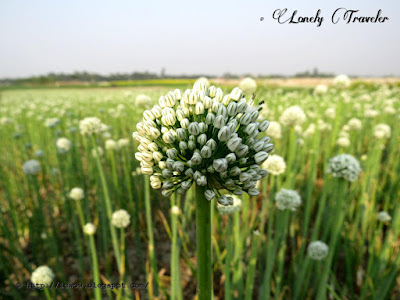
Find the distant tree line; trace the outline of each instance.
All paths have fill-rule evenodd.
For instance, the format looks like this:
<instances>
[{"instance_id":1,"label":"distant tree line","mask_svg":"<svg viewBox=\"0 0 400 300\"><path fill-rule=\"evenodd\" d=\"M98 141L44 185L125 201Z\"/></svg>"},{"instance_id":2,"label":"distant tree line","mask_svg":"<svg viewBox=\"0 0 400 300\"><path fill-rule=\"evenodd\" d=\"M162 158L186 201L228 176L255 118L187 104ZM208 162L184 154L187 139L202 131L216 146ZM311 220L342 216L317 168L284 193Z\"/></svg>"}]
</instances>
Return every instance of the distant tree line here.
<instances>
[{"instance_id":1,"label":"distant tree line","mask_svg":"<svg viewBox=\"0 0 400 300\"><path fill-rule=\"evenodd\" d=\"M82 72L75 72L71 74L59 73L50 73L46 75L27 77L28 78L6 79L0 79L0 83L5 84L9 84L22 85L26 84L41 85L49 85L58 82L85 82L94 83L98 82L121 81L140 80L163 79L181 78L182 79L195 79L202 76L209 78L221 77L228 79L236 79L249 76L256 78L282 78L293 77L293 76L288 76L277 74L268 75L258 74L234 74L229 72L225 73L221 76L217 76L208 74L176 75L170 75L166 74L164 67L159 74L150 72L115 73L104 75L84 71ZM334 73L320 73L316 68L311 71L307 71L295 74L294 77L330 77L334 77Z\"/></svg>"}]
</instances>

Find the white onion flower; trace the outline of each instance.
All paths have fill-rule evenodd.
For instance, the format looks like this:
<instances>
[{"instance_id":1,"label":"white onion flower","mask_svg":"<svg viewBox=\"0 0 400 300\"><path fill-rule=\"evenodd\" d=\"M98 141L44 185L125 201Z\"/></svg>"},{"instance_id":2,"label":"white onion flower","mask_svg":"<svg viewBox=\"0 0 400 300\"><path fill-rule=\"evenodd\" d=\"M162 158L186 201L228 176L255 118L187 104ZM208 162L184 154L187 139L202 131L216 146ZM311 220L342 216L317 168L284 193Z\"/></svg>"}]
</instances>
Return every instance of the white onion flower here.
<instances>
[{"instance_id":1,"label":"white onion flower","mask_svg":"<svg viewBox=\"0 0 400 300\"><path fill-rule=\"evenodd\" d=\"M253 98L247 100L244 96L242 90L236 87L228 94L224 95L221 89L214 86L207 87L206 83L201 80L195 83L192 89L188 89L183 93L179 90L172 91L159 99L159 103L149 110L155 114L144 113L142 121L137 124L137 130L132 136L139 144L135 157L140 162L142 174L151 175L150 182L154 189L163 188L163 195L169 197L174 191L182 194L186 193L194 183L205 188L205 196L209 200L221 194L217 191L224 189L239 196L244 191L251 195L257 195L256 182L268 173L259 167L267 158L273 147L269 137L257 135L265 132L269 125L268 121L259 119L259 112L262 108L262 104L253 107ZM231 199L220 196L219 202L230 206ZM252 178L251 182L246 180Z\"/></svg>"},{"instance_id":2,"label":"white onion flower","mask_svg":"<svg viewBox=\"0 0 400 300\"><path fill-rule=\"evenodd\" d=\"M45 266L40 266L33 271L31 275L31 281L33 284L41 286L42 285L49 286L53 281L55 276L52 270L52 269L47 266L43 265Z\"/></svg>"},{"instance_id":3,"label":"white onion flower","mask_svg":"<svg viewBox=\"0 0 400 300\"><path fill-rule=\"evenodd\" d=\"M350 86L351 82L350 78L346 75L339 75L335 77L333 81L333 86L337 88L346 88Z\"/></svg>"},{"instance_id":4,"label":"white onion flower","mask_svg":"<svg viewBox=\"0 0 400 300\"><path fill-rule=\"evenodd\" d=\"M117 143L119 148L123 148L128 146L129 144L129 140L126 138L122 138L118 140Z\"/></svg>"},{"instance_id":5,"label":"white onion flower","mask_svg":"<svg viewBox=\"0 0 400 300\"><path fill-rule=\"evenodd\" d=\"M314 136L316 129L316 127L314 123L311 123L303 133L303 137L305 138L309 138L313 136Z\"/></svg>"},{"instance_id":6,"label":"white onion flower","mask_svg":"<svg viewBox=\"0 0 400 300\"><path fill-rule=\"evenodd\" d=\"M391 115L396 114L396 109L392 106L388 106L384 108L384 113L389 114Z\"/></svg>"},{"instance_id":7,"label":"white onion flower","mask_svg":"<svg viewBox=\"0 0 400 300\"><path fill-rule=\"evenodd\" d=\"M374 128L374 137L378 139L387 139L391 137L391 129L389 125L381 123L382 124L377 124Z\"/></svg>"},{"instance_id":8,"label":"white onion flower","mask_svg":"<svg viewBox=\"0 0 400 300\"><path fill-rule=\"evenodd\" d=\"M346 148L350 146L350 141L348 137L346 136L342 136L337 139L336 144L341 147Z\"/></svg>"},{"instance_id":9,"label":"white onion flower","mask_svg":"<svg viewBox=\"0 0 400 300\"><path fill-rule=\"evenodd\" d=\"M40 172L41 171L41 167L40 162L34 159L32 159L25 162L22 167L22 171L26 174L29 175L34 175Z\"/></svg>"},{"instance_id":10,"label":"white onion flower","mask_svg":"<svg viewBox=\"0 0 400 300\"><path fill-rule=\"evenodd\" d=\"M99 133L105 130L106 125L105 125L96 117L87 117L80 121L79 124L80 131L82 135L90 135Z\"/></svg>"},{"instance_id":11,"label":"white onion flower","mask_svg":"<svg viewBox=\"0 0 400 300\"><path fill-rule=\"evenodd\" d=\"M43 150L39 149L37 150L36 150L34 155L39 158L40 158L44 157L44 153Z\"/></svg>"},{"instance_id":12,"label":"white onion flower","mask_svg":"<svg viewBox=\"0 0 400 300\"><path fill-rule=\"evenodd\" d=\"M115 140L111 139L107 139L105 142L105 149L108 150L118 150L119 148L118 144Z\"/></svg>"},{"instance_id":13,"label":"white onion flower","mask_svg":"<svg viewBox=\"0 0 400 300\"><path fill-rule=\"evenodd\" d=\"M263 167L265 169L271 174L276 176L284 173L286 168L286 164L283 158L284 157L282 157L278 155L272 155L264 162Z\"/></svg>"},{"instance_id":14,"label":"white onion flower","mask_svg":"<svg viewBox=\"0 0 400 300\"><path fill-rule=\"evenodd\" d=\"M196 81L196 82L200 82L200 81L204 82L207 88L211 85L210 84L209 80L205 77L199 77Z\"/></svg>"},{"instance_id":15,"label":"white onion flower","mask_svg":"<svg viewBox=\"0 0 400 300\"><path fill-rule=\"evenodd\" d=\"M280 122L285 126L291 126L302 125L306 120L306 116L303 110L298 106L294 106L287 108L282 114L280 118Z\"/></svg>"},{"instance_id":16,"label":"white onion flower","mask_svg":"<svg viewBox=\"0 0 400 300\"><path fill-rule=\"evenodd\" d=\"M350 130L357 131L361 130L362 128L362 124L361 120L360 120L357 118L353 118L349 120L347 124L348 124Z\"/></svg>"},{"instance_id":17,"label":"white onion flower","mask_svg":"<svg viewBox=\"0 0 400 300\"><path fill-rule=\"evenodd\" d=\"M278 209L281 210L290 210L295 211L297 207L299 207L300 206L302 202L301 197L296 190L291 190L282 188L275 196L275 201Z\"/></svg>"},{"instance_id":18,"label":"white onion flower","mask_svg":"<svg viewBox=\"0 0 400 300\"><path fill-rule=\"evenodd\" d=\"M103 147L102 149L99 145L97 148L97 151L96 149L92 149L91 153L94 158L98 157L97 156L98 154L100 158L101 157L105 154L104 153Z\"/></svg>"},{"instance_id":19,"label":"white onion flower","mask_svg":"<svg viewBox=\"0 0 400 300\"><path fill-rule=\"evenodd\" d=\"M13 123L15 121L12 119L7 117L4 117L0 118L0 124L5 125Z\"/></svg>"},{"instance_id":20,"label":"white onion flower","mask_svg":"<svg viewBox=\"0 0 400 300\"><path fill-rule=\"evenodd\" d=\"M327 123L322 120L318 120L317 124L318 128L321 132L327 131L331 131L332 129L332 128L331 124Z\"/></svg>"},{"instance_id":21,"label":"white onion flower","mask_svg":"<svg viewBox=\"0 0 400 300\"><path fill-rule=\"evenodd\" d=\"M240 89L245 93L248 94L255 92L255 91L257 88L257 84L255 80L249 77L247 77L242 80L241 81L239 84Z\"/></svg>"},{"instance_id":22,"label":"white onion flower","mask_svg":"<svg viewBox=\"0 0 400 300\"><path fill-rule=\"evenodd\" d=\"M266 129L266 134L272 138L273 139L281 139L282 137L282 131L280 123L279 123L275 121L271 121L267 130Z\"/></svg>"},{"instance_id":23,"label":"white onion flower","mask_svg":"<svg viewBox=\"0 0 400 300\"><path fill-rule=\"evenodd\" d=\"M380 114L378 110L370 109L366 109L364 113L365 117L370 118L374 118Z\"/></svg>"},{"instance_id":24,"label":"white onion flower","mask_svg":"<svg viewBox=\"0 0 400 300\"><path fill-rule=\"evenodd\" d=\"M325 94L328 90L328 87L327 86L323 84L321 84L317 85L314 89L314 94L319 95Z\"/></svg>"},{"instance_id":25,"label":"white onion flower","mask_svg":"<svg viewBox=\"0 0 400 300\"><path fill-rule=\"evenodd\" d=\"M121 209L116 211L112 214L112 223L115 227L120 228L126 228L130 223L130 214L125 210Z\"/></svg>"},{"instance_id":26,"label":"white onion flower","mask_svg":"<svg viewBox=\"0 0 400 300\"><path fill-rule=\"evenodd\" d=\"M327 173L331 173L335 177L342 178L348 181L352 182L358 179L361 172L361 168L358 160L351 155L347 154L340 154L330 159L328 166Z\"/></svg>"},{"instance_id":27,"label":"white onion flower","mask_svg":"<svg viewBox=\"0 0 400 300\"><path fill-rule=\"evenodd\" d=\"M70 198L77 201L80 200L84 199L85 196L84 193L83 189L82 189L78 187L73 187L69 193L69 198Z\"/></svg>"},{"instance_id":28,"label":"white onion flower","mask_svg":"<svg viewBox=\"0 0 400 300\"><path fill-rule=\"evenodd\" d=\"M140 107L145 108L151 107L151 98L149 96L142 94L140 94L136 97L135 102L136 106Z\"/></svg>"},{"instance_id":29,"label":"white onion flower","mask_svg":"<svg viewBox=\"0 0 400 300\"><path fill-rule=\"evenodd\" d=\"M328 108L325 112L325 116L330 119L334 119L336 116L336 112L335 108L331 107L332 108Z\"/></svg>"},{"instance_id":30,"label":"white onion flower","mask_svg":"<svg viewBox=\"0 0 400 300\"><path fill-rule=\"evenodd\" d=\"M84 234L91 236L89 235L94 235L96 231L96 228L94 224L92 223L88 223L84 225L83 230Z\"/></svg>"},{"instance_id":31,"label":"white onion flower","mask_svg":"<svg viewBox=\"0 0 400 300\"><path fill-rule=\"evenodd\" d=\"M72 142L68 139L64 137L60 138L58 138L56 142L56 146L58 150L59 153L66 153L70 150L72 146Z\"/></svg>"},{"instance_id":32,"label":"white onion flower","mask_svg":"<svg viewBox=\"0 0 400 300\"><path fill-rule=\"evenodd\" d=\"M328 245L321 241L314 241L310 243L307 249L307 252L310 258L314 260L322 260L327 257L329 250L329 249Z\"/></svg>"},{"instance_id":33,"label":"white onion flower","mask_svg":"<svg viewBox=\"0 0 400 300\"><path fill-rule=\"evenodd\" d=\"M385 222L383 223L390 222L391 220L391 216L387 213L389 212L384 211L380 211L377 215L377 219L381 222Z\"/></svg>"},{"instance_id":34,"label":"white onion flower","mask_svg":"<svg viewBox=\"0 0 400 300\"><path fill-rule=\"evenodd\" d=\"M175 205L171 207L171 214L175 215L179 215L180 213L180 208L177 206Z\"/></svg>"},{"instance_id":35,"label":"white onion flower","mask_svg":"<svg viewBox=\"0 0 400 300\"><path fill-rule=\"evenodd\" d=\"M56 126L60 123L60 119L58 118L47 118L45 121L45 126L49 128L54 128Z\"/></svg>"}]
</instances>

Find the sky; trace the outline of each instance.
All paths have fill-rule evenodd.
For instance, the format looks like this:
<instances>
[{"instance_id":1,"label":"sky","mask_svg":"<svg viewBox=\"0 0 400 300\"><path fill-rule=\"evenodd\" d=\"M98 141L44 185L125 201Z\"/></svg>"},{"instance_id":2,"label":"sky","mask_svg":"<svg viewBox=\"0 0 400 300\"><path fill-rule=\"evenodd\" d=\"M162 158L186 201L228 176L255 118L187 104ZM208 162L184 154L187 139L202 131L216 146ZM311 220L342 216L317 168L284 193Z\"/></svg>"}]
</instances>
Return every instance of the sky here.
<instances>
[{"instance_id":1,"label":"sky","mask_svg":"<svg viewBox=\"0 0 400 300\"><path fill-rule=\"evenodd\" d=\"M85 71L107 74L119 72L125 73L146 71L160 73L164 67L167 74L208 74L221 75L226 72L238 74L281 74L288 75L316 68L320 71L338 74L373 76L395 75L400 76L400 0L341 0L319 1L315 0L289 1L276 0L186 1L151 1L117 0L113 1L91 0L79 1L29 0L0 0L0 78L16 78L58 72L71 73L75 71ZM363 24L331 23L332 12L341 7L360 10L355 16L375 16L380 8L389 19L383 23ZM297 9L299 16L312 17L319 8L324 20L319 28L316 23L290 24L280 24L272 18L274 10L287 8L286 19Z\"/></svg>"}]
</instances>

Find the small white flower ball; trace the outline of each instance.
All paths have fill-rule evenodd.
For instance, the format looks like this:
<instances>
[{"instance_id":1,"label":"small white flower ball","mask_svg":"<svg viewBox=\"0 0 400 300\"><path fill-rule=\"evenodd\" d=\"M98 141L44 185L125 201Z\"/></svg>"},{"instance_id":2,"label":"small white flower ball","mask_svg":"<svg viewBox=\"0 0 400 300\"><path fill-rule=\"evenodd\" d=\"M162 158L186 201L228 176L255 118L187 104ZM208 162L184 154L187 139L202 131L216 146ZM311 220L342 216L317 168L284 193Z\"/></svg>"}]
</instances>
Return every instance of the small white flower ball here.
<instances>
[{"instance_id":1,"label":"small white flower ball","mask_svg":"<svg viewBox=\"0 0 400 300\"><path fill-rule=\"evenodd\" d=\"M121 139L120 139L117 141L119 148L123 148L128 146L129 144L129 140L127 138L123 138Z\"/></svg>"},{"instance_id":2,"label":"small white flower ball","mask_svg":"<svg viewBox=\"0 0 400 300\"><path fill-rule=\"evenodd\" d=\"M280 122L285 126L291 126L302 125L306 120L306 116L303 110L298 106L294 106L287 108L282 114L280 118Z\"/></svg>"},{"instance_id":3,"label":"small white flower ball","mask_svg":"<svg viewBox=\"0 0 400 300\"><path fill-rule=\"evenodd\" d=\"M350 130L357 131L361 130L362 128L362 124L361 120L360 120L357 118L353 118L349 120L347 124L348 124Z\"/></svg>"},{"instance_id":4,"label":"small white flower ball","mask_svg":"<svg viewBox=\"0 0 400 300\"><path fill-rule=\"evenodd\" d=\"M340 154L330 159L328 166L327 173L331 173L335 177L342 178L348 181L352 182L358 179L361 172L361 168L358 160L351 155L347 154Z\"/></svg>"},{"instance_id":5,"label":"small white flower ball","mask_svg":"<svg viewBox=\"0 0 400 300\"><path fill-rule=\"evenodd\" d=\"M44 265L45 266L40 266L33 271L31 275L31 282L36 285L42 285L49 286L53 281L55 276L53 272L49 267Z\"/></svg>"},{"instance_id":6,"label":"small white flower ball","mask_svg":"<svg viewBox=\"0 0 400 300\"><path fill-rule=\"evenodd\" d=\"M391 134L391 129L389 125L381 123L382 124L377 124L374 128L374 137L378 139L386 139L390 138Z\"/></svg>"},{"instance_id":7,"label":"small white flower ball","mask_svg":"<svg viewBox=\"0 0 400 300\"><path fill-rule=\"evenodd\" d=\"M240 89L246 94L253 93L257 88L257 84L255 80L249 77L242 79L241 82L239 84Z\"/></svg>"},{"instance_id":8,"label":"small white flower ball","mask_svg":"<svg viewBox=\"0 0 400 300\"><path fill-rule=\"evenodd\" d=\"M266 134L269 136L273 139L281 139L282 135L282 131L280 123L279 123L275 121L271 121L268 128L267 127Z\"/></svg>"},{"instance_id":9,"label":"small white flower ball","mask_svg":"<svg viewBox=\"0 0 400 300\"><path fill-rule=\"evenodd\" d=\"M281 210L286 210L286 209L294 211L300 206L302 201L300 196L297 191L293 190L285 189L283 188L282 190L275 195L275 201L278 209Z\"/></svg>"},{"instance_id":10,"label":"small white flower ball","mask_svg":"<svg viewBox=\"0 0 400 300\"><path fill-rule=\"evenodd\" d=\"M284 173L286 168L286 164L284 160L281 156L277 155L272 155L268 157L268 159L264 162L263 167L263 169L265 169L271 174L276 176Z\"/></svg>"},{"instance_id":11,"label":"small white flower ball","mask_svg":"<svg viewBox=\"0 0 400 300\"><path fill-rule=\"evenodd\" d=\"M143 94L139 94L136 98L135 104L139 107L146 108L150 107L152 103L151 102L151 98L148 96Z\"/></svg>"},{"instance_id":12,"label":"small white flower ball","mask_svg":"<svg viewBox=\"0 0 400 300\"><path fill-rule=\"evenodd\" d=\"M108 150L118 150L118 144L115 140L111 139L107 139L105 142L105 149Z\"/></svg>"},{"instance_id":13,"label":"small white flower ball","mask_svg":"<svg viewBox=\"0 0 400 300\"><path fill-rule=\"evenodd\" d=\"M314 88L314 94L319 95L325 94L328 90L328 87L326 85L322 84L318 85Z\"/></svg>"},{"instance_id":14,"label":"small white flower ball","mask_svg":"<svg viewBox=\"0 0 400 300\"><path fill-rule=\"evenodd\" d=\"M80 121L79 125L80 131L82 135L90 135L95 134L101 132L104 128L104 124L96 117L87 117Z\"/></svg>"},{"instance_id":15,"label":"small white flower ball","mask_svg":"<svg viewBox=\"0 0 400 300\"><path fill-rule=\"evenodd\" d=\"M346 148L350 146L350 141L348 137L344 136L340 137L339 138L336 142L337 145L341 147Z\"/></svg>"},{"instance_id":16,"label":"small white flower ball","mask_svg":"<svg viewBox=\"0 0 400 300\"><path fill-rule=\"evenodd\" d=\"M59 124L60 123L60 119L56 118L47 118L45 121L45 126L49 128L53 128Z\"/></svg>"},{"instance_id":17,"label":"small white flower ball","mask_svg":"<svg viewBox=\"0 0 400 300\"><path fill-rule=\"evenodd\" d=\"M350 78L346 75L339 75L335 77L333 81L333 86L337 88L346 88L350 86L351 82Z\"/></svg>"},{"instance_id":18,"label":"small white flower ball","mask_svg":"<svg viewBox=\"0 0 400 300\"><path fill-rule=\"evenodd\" d=\"M305 138L309 138L313 136L314 136L316 129L316 127L314 123L311 123L303 133L303 137Z\"/></svg>"},{"instance_id":19,"label":"small white flower ball","mask_svg":"<svg viewBox=\"0 0 400 300\"><path fill-rule=\"evenodd\" d=\"M34 159L33 159L25 162L22 167L22 170L25 174L30 175L34 175L40 172L41 171L41 167L40 162Z\"/></svg>"},{"instance_id":20,"label":"small white flower ball","mask_svg":"<svg viewBox=\"0 0 400 300\"><path fill-rule=\"evenodd\" d=\"M391 220L391 216L387 213L389 212L384 211L380 211L377 215L377 219L381 222L390 222Z\"/></svg>"},{"instance_id":21,"label":"small white flower ball","mask_svg":"<svg viewBox=\"0 0 400 300\"><path fill-rule=\"evenodd\" d=\"M171 214L175 215L179 215L180 211L179 207L175 205L171 207Z\"/></svg>"},{"instance_id":22,"label":"small white flower ball","mask_svg":"<svg viewBox=\"0 0 400 300\"><path fill-rule=\"evenodd\" d=\"M60 137L62 138L57 139L56 144L57 150L58 148L59 153L66 153L71 149L72 143L70 140L64 137Z\"/></svg>"},{"instance_id":23,"label":"small white flower ball","mask_svg":"<svg viewBox=\"0 0 400 300\"><path fill-rule=\"evenodd\" d=\"M83 232L87 235L94 235L96 231L96 228L94 224L92 223L89 223L85 224L83 228Z\"/></svg>"},{"instance_id":24,"label":"small white flower ball","mask_svg":"<svg viewBox=\"0 0 400 300\"><path fill-rule=\"evenodd\" d=\"M120 228L126 228L130 223L130 214L125 210L122 209L115 211L112 216L112 223L115 227Z\"/></svg>"},{"instance_id":25,"label":"small white flower ball","mask_svg":"<svg viewBox=\"0 0 400 300\"><path fill-rule=\"evenodd\" d=\"M196 82L200 82L200 81L204 82L207 88L211 85L210 84L209 80L205 77L199 77L196 81Z\"/></svg>"},{"instance_id":26,"label":"small white flower ball","mask_svg":"<svg viewBox=\"0 0 400 300\"><path fill-rule=\"evenodd\" d=\"M328 108L325 112L325 116L330 119L334 119L336 116L336 112L335 108L331 107L332 108Z\"/></svg>"},{"instance_id":27,"label":"small white flower ball","mask_svg":"<svg viewBox=\"0 0 400 300\"><path fill-rule=\"evenodd\" d=\"M327 257L329 250L329 249L328 245L321 241L314 241L309 244L307 251L311 259L316 260L322 260Z\"/></svg>"},{"instance_id":28,"label":"small white flower ball","mask_svg":"<svg viewBox=\"0 0 400 300\"><path fill-rule=\"evenodd\" d=\"M97 157L97 153L98 153L101 158L104 154L104 152L103 147L102 149L99 145L97 148L97 151L96 150L96 149L92 149L91 154L92 152L92 156L95 158Z\"/></svg>"},{"instance_id":29,"label":"small white flower ball","mask_svg":"<svg viewBox=\"0 0 400 300\"><path fill-rule=\"evenodd\" d=\"M84 193L83 189L82 189L78 187L73 187L69 193L69 198L70 198L77 201L84 199Z\"/></svg>"}]
</instances>

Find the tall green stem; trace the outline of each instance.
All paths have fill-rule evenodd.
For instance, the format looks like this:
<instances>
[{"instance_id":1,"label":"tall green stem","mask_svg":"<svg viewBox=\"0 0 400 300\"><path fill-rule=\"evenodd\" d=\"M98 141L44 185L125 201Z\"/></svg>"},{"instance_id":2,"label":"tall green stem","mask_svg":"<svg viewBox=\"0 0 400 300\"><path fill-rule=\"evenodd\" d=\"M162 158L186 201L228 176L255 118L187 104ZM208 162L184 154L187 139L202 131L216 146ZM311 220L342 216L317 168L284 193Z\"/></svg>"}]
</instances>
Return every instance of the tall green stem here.
<instances>
[{"instance_id":1,"label":"tall green stem","mask_svg":"<svg viewBox=\"0 0 400 300\"><path fill-rule=\"evenodd\" d=\"M153 271L153 280L155 295L158 295L158 277L157 266L154 249L154 237L152 223L152 218L150 198L150 189L149 176L144 176L144 181L145 205L146 219L147 227L148 241L149 245L148 246L151 268Z\"/></svg>"},{"instance_id":2,"label":"tall green stem","mask_svg":"<svg viewBox=\"0 0 400 300\"><path fill-rule=\"evenodd\" d=\"M195 194L196 202L196 226L197 248L197 262L198 300L208 300L212 299L212 268L211 245L211 202L206 199L204 195L204 188L202 187L196 186Z\"/></svg>"},{"instance_id":3,"label":"tall green stem","mask_svg":"<svg viewBox=\"0 0 400 300\"><path fill-rule=\"evenodd\" d=\"M92 140L96 155L95 159L97 165L102 186L104 194L104 198L106 206L106 211L109 222L110 231L112 240L113 248L118 268L121 266L120 258L120 254L118 244L116 232L116 230L114 227L111 222L112 216L112 207L110 198L106 179L103 170L101 163L100 156L95 138L92 135Z\"/></svg>"},{"instance_id":4,"label":"tall green stem","mask_svg":"<svg viewBox=\"0 0 400 300\"><path fill-rule=\"evenodd\" d=\"M99 269L97 255L96 247L94 237L95 236L91 235L89 237L91 253L92 258L93 272L93 279L96 285L96 287L94 289L95 298L96 300L100 300L102 298L101 296L101 292L100 288L97 288L97 285L101 283L100 280Z\"/></svg>"}]
</instances>

